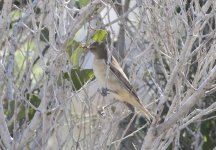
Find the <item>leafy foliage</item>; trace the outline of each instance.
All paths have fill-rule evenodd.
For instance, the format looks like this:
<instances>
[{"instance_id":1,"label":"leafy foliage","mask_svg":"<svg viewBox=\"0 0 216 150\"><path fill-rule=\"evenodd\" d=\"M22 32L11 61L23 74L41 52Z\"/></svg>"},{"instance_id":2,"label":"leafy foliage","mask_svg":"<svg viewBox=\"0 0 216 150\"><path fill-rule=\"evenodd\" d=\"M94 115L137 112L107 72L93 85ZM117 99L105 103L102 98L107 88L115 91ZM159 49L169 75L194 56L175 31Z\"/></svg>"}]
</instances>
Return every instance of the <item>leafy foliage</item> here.
<instances>
[{"instance_id":1,"label":"leafy foliage","mask_svg":"<svg viewBox=\"0 0 216 150\"><path fill-rule=\"evenodd\" d=\"M72 82L73 88L74 90L78 90L88 81L94 77L93 70L91 69L80 70L79 68L77 69L72 69L70 73L64 73L63 75L63 79L66 79Z\"/></svg>"},{"instance_id":2,"label":"leafy foliage","mask_svg":"<svg viewBox=\"0 0 216 150\"><path fill-rule=\"evenodd\" d=\"M109 33L105 30L99 29L100 30L96 30L95 33L92 38L95 42L102 42L107 38L108 34Z\"/></svg>"}]
</instances>

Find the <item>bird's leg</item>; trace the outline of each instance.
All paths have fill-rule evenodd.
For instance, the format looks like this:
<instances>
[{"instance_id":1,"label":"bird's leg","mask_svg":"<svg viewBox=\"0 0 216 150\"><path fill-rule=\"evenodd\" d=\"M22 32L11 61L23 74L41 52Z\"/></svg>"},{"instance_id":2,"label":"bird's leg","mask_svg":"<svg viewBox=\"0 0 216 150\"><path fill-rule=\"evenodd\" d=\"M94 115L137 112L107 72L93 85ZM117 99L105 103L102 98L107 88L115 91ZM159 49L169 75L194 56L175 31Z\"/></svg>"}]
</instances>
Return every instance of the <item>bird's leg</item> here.
<instances>
[{"instance_id":1,"label":"bird's leg","mask_svg":"<svg viewBox=\"0 0 216 150\"><path fill-rule=\"evenodd\" d=\"M104 106L103 108L102 106L102 108L98 110L98 112L101 116L105 116Z\"/></svg>"},{"instance_id":2,"label":"bird's leg","mask_svg":"<svg viewBox=\"0 0 216 150\"><path fill-rule=\"evenodd\" d=\"M107 88L102 88L101 90L101 94L102 96L106 96L111 93L108 93L111 91Z\"/></svg>"}]
</instances>

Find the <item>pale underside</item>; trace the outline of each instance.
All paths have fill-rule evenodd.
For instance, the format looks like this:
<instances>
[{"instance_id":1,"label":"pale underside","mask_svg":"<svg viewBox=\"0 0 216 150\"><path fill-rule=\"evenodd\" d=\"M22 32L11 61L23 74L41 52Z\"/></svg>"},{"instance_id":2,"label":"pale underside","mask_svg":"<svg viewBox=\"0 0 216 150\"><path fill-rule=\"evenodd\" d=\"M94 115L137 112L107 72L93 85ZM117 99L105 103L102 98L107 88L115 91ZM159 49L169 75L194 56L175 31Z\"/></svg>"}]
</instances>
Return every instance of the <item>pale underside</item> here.
<instances>
[{"instance_id":1,"label":"pale underside","mask_svg":"<svg viewBox=\"0 0 216 150\"><path fill-rule=\"evenodd\" d=\"M94 59L93 69L97 80L102 84L100 85L104 88L107 88L112 91L114 91L110 93L114 96L114 98L121 101L126 102L134 106L140 110L141 110L145 117L149 120L151 120L152 116L145 107L141 104L139 99L135 92L131 89L128 88L129 84L128 78L120 67L118 63L111 64L116 66L110 66L109 70L107 75L107 69L108 67L106 63L103 59ZM121 69L118 70L118 73L115 73L111 70L113 70L113 67L117 67L117 66ZM118 77L120 72L121 76L122 77ZM125 83L126 81L126 85Z\"/></svg>"}]
</instances>

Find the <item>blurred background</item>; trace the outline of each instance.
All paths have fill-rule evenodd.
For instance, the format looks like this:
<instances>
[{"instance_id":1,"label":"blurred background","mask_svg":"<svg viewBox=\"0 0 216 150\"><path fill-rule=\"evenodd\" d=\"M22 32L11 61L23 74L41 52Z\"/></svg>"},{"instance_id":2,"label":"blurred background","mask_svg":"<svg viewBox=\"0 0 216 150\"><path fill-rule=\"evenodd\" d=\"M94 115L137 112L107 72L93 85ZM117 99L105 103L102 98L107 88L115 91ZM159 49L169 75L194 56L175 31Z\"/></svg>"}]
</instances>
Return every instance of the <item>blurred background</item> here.
<instances>
[{"instance_id":1,"label":"blurred background","mask_svg":"<svg viewBox=\"0 0 216 150\"><path fill-rule=\"evenodd\" d=\"M60 149L103 150L107 149L116 150L136 150L149 148L152 149L187 150L191 149L202 150L213 150L216 146L216 79L215 18L216 2L211 0L76 0L0 0L0 123L0 149L39 149L54 150ZM151 125L147 125L145 119L137 113L132 113L126 104L117 101L110 95L102 96L100 85L95 79L92 67L93 55L80 47L84 43L90 43L104 40L107 45L124 70L142 102L155 117L155 122ZM154 136L149 129L157 129L171 120L168 129L162 131L160 135ZM174 116L180 114L178 118Z\"/></svg>"}]
</instances>

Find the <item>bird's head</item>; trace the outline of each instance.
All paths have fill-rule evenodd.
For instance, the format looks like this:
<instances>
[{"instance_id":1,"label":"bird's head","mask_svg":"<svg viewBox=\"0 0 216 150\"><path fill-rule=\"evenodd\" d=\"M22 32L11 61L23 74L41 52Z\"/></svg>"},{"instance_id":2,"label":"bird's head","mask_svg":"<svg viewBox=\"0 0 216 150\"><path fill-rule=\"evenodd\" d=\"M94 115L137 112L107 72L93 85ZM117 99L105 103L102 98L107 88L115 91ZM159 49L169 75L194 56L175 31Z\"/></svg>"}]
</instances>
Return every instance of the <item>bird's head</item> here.
<instances>
[{"instance_id":1,"label":"bird's head","mask_svg":"<svg viewBox=\"0 0 216 150\"><path fill-rule=\"evenodd\" d=\"M101 58L107 59L107 49L105 43L93 42L95 43L93 43L85 48L89 49L89 50L94 54L97 59L103 59Z\"/></svg>"}]
</instances>

